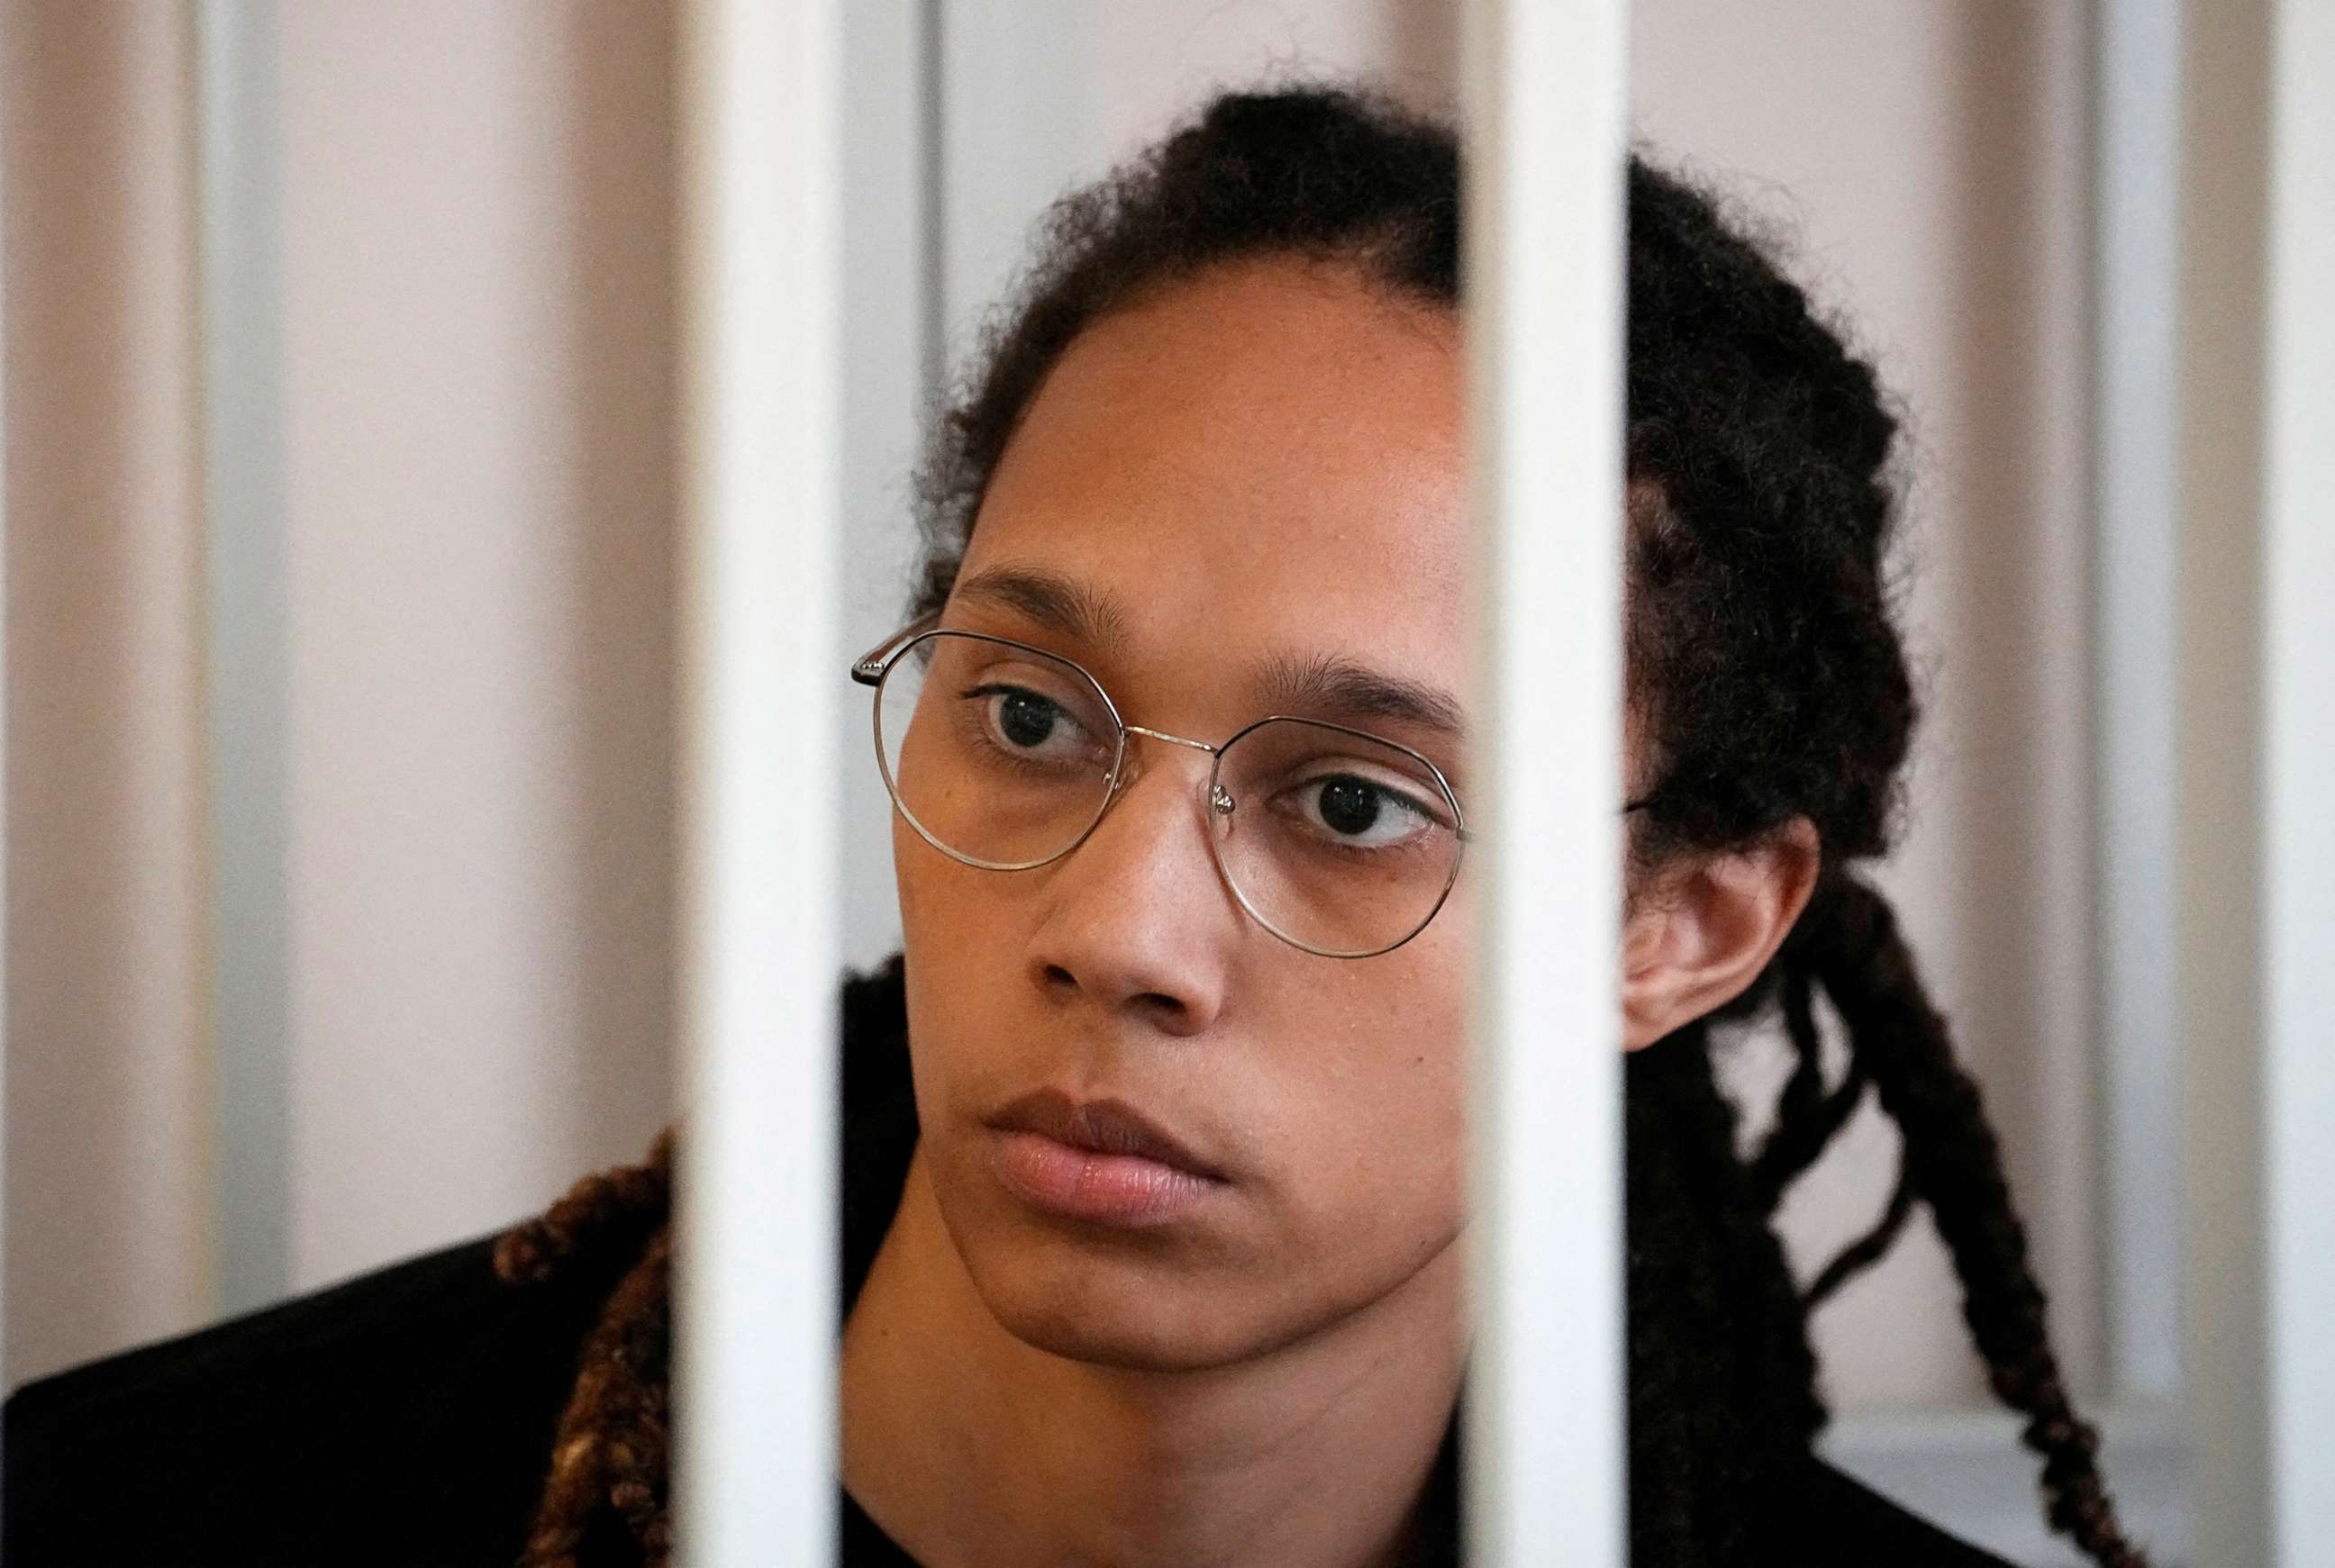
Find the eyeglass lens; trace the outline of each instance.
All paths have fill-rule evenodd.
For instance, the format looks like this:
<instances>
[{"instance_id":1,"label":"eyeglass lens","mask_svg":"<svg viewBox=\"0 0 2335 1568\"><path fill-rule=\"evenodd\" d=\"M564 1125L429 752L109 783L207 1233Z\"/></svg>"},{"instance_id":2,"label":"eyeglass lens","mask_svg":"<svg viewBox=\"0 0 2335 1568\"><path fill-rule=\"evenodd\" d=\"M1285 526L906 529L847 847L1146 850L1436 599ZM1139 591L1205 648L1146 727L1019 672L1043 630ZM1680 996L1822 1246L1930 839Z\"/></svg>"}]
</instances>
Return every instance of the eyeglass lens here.
<instances>
[{"instance_id":1,"label":"eyeglass lens","mask_svg":"<svg viewBox=\"0 0 2335 1568\"><path fill-rule=\"evenodd\" d=\"M1430 769L1407 750L1328 724L1280 718L1245 731L1220 755L1209 821L1212 847L1226 877L1252 915L1284 938L1317 952L1347 956L1375 953L1409 938L1436 912L1455 876L1460 844L1452 803ZM1078 843L1107 807L1123 735L1102 691L1075 664L974 634L930 633L894 662L877 694L877 740L887 783L907 821L944 851L979 866L1009 870L1043 864Z\"/></svg>"}]
</instances>

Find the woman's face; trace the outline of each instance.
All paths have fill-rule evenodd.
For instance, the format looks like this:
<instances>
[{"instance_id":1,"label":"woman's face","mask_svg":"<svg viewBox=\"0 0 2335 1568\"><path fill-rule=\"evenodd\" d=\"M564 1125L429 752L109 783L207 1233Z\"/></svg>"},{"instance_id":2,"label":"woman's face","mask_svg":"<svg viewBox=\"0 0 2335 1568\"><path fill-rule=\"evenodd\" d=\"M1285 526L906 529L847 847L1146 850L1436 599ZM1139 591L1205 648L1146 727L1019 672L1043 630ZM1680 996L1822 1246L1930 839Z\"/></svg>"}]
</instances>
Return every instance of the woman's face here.
<instances>
[{"instance_id":1,"label":"woman's face","mask_svg":"<svg viewBox=\"0 0 2335 1568\"><path fill-rule=\"evenodd\" d=\"M1207 849L1206 754L1130 737L1138 773L1077 850L1036 870L992 872L950 859L894 817L922 1155L946 1226L982 1298L1010 1332L1055 1353L1128 1366L1188 1369L1231 1363L1312 1334L1402 1288L1439 1261L1447 1281L1463 1215L1462 1048L1469 929L1458 894L1406 945L1361 960L1323 957L1284 943L1242 912ZM1217 269L1108 317L1075 340L1024 413L982 506L945 624L1018 639L1078 661L1098 678L1129 722L1215 743L1269 711L1258 682L1267 667L1342 662L1459 698L1468 685L1461 364L1456 317L1390 299L1346 270L1276 259ZM1042 1089L1131 1105L1222 1176L1166 1222L1136 1225L1073 1217L1024 1197L1000 1170L1004 1108ZM1118 621L1118 636L1097 646L973 584L1005 573L1046 574ZM1458 736L1427 724L1323 711L1418 749L1444 769L1465 805Z\"/></svg>"}]
</instances>

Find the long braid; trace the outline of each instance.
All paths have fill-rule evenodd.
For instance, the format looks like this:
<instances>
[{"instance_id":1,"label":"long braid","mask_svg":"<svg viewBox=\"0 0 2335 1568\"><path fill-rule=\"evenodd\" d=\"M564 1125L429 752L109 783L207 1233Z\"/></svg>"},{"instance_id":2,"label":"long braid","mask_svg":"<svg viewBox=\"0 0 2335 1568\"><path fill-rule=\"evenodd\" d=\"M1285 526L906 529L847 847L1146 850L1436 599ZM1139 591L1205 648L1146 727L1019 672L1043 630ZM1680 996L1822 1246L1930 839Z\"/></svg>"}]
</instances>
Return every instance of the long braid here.
<instances>
[{"instance_id":1,"label":"long braid","mask_svg":"<svg viewBox=\"0 0 2335 1568\"><path fill-rule=\"evenodd\" d=\"M1871 1081L1864 1057L1852 1050L1843 1083L1828 1092L1823 1088L1822 1041L1813 1012L1814 967L1805 952L1814 924L1803 920L1778 957L1781 1012L1797 1059L1795 1069L1778 1099L1776 1125L1752 1162L1752 1175L1766 1213L1775 1214L1790 1185L1816 1161L1868 1096ZM1842 1248L1815 1276L1800 1295L1801 1312L1809 1313L1888 1252L1910 1218L1915 1197L1910 1180L1902 1174L1877 1222L1865 1233Z\"/></svg>"},{"instance_id":2,"label":"long braid","mask_svg":"<svg viewBox=\"0 0 2335 1568\"><path fill-rule=\"evenodd\" d=\"M2146 1559L2125 1537L2096 1461L2098 1431L2076 1414L2048 1333L2045 1296L2030 1266L2025 1234L2012 1206L1998 1139L1985 1118L1978 1085L1955 1061L1945 1021L1932 1004L1891 907L1880 894L1856 877L1833 876L1807 914L1819 982L1847 1024L1855 1054L1865 1062L1884 1108L1903 1130L1905 1184L1927 1205L1963 1284L1963 1312L2000 1399L2027 1418L2023 1440L2044 1459L2040 1481L2049 1521L2104 1568L2140 1568Z\"/></svg>"},{"instance_id":3,"label":"long braid","mask_svg":"<svg viewBox=\"0 0 2335 1568\"><path fill-rule=\"evenodd\" d=\"M1763 1211L1773 1215L1791 1183L1815 1163L1864 1099L1869 1082L1861 1063L1852 1057L1846 1077L1839 1087L1826 1093L1823 1084L1821 1038L1813 1014L1810 974L1804 965L1793 963L1782 971L1780 1002L1786 1031L1796 1055L1796 1066L1779 1099L1776 1124L1753 1160L1752 1174Z\"/></svg>"}]
</instances>

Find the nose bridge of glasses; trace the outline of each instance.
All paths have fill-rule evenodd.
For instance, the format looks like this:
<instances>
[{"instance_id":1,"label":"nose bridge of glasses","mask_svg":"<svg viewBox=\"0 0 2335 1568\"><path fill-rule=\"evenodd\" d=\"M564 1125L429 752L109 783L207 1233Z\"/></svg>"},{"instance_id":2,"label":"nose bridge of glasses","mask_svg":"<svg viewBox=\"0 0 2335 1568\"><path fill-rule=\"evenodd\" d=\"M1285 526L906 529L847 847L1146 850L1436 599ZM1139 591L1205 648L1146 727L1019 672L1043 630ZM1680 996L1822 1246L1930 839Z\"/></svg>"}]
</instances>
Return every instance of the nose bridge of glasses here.
<instances>
[{"instance_id":1,"label":"nose bridge of glasses","mask_svg":"<svg viewBox=\"0 0 2335 1568\"><path fill-rule=\"evenodd\" d=\"M1199 751L1213 756L1220 748L1206 742L1134 724L1123 724L1124 731L1132 735L1142 735Z\"/></svg>"},{"instance_id":2,"label":"nose bridge of glasses","mask_svg":"<svg viewBox=\"0 0 2335 1568\"><path fill-rule=\"evenodd\" d=\"M1218 746L1146 727L1121 721L1121 728L1127 738L1146 737L1200 753L1213 760L1220 750ZM1116 772L1111 780L1110 796L1114 799L1130 787L1140 776L1143 770L1139 756L1140 748L1127 743L1122 749Z\"/></svg>"}]
</instances>

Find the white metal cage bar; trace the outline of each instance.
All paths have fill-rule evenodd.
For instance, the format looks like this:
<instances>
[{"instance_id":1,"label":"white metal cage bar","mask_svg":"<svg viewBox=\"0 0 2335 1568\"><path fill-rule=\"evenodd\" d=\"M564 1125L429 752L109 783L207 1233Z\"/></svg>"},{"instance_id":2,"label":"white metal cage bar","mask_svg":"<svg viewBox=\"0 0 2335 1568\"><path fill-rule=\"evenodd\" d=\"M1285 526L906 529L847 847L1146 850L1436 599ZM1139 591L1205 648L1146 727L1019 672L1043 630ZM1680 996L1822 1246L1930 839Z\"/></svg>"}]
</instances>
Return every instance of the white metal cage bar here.
<instances>
[{"instance_id":1,"label":"white metal cage bar","mask_svg":"<svg viewBox=\"0 0 2335 1568\"><path fill-rule=\"evenodd\" d=\"M255 1310L291 1289L291 1019L287 713L292 682L284 467L282 104L277 77L279 20L275 0L207 0L195 10L203 514L206 883L204 1043L214 1102L210 1133L216 1306L228 1312Z\"/></svg>"},{"instance_id":2,"label":"white metal cage bar","mask_svg":"<svg viewBox=\"0 0 2335 1568\"><path fill-rule=\"evenodd\" d=\"M1468 1561L1489 1568L1559 1560L1584 1568L1622 1563L1625 1553L1618 986L1620 886L1623 335L1626 32L1622 0L1478 0L1466 11L1463 66L1468 134L1467 275L1473 474L1478 531L1478 780L1491 853L1477 862L1478 935L1469 1241L1477 1325L1468 1392Z\"/></svg>"},{"instance_id":3,"label":"white metal cage bar","mask_svg":"<svg viewBox=\"0 0 2335 1568\"><path fill-rule=\"evenodd\" d=\"M2335 6L2320 0L2284 0L2273 28L2269 150L2262 594L2264 745L2262 1027L2268 1450L2272 1560L2291 1568L2335 1561L2335 818L2329 811L2330 779L2335 779L2335 306L2327 290L2335 271Z\"/></svg>"},{"instance_id":4,"label":"white metal cage bar","mask_svg":"<svg viewBox=\"0 0 2335 1568\"><path fill-rule=\"evenodd\" d=\"M2094 19L2094 541L2096 979L2106 1258L2108 1393L2121 1408L2172 1402L2179 1379L2178 1233L2167 1220L2179 1207L2177 1045L2175 952L2177 895L2167 873L2175 843L2175 445L2178 194L2165 171L2178 163L2179 0L2100 0Z\"/></svg>"},{"instance_id":5,"label":"white metal cage bar","mask_svg":"<svg viewBox=\"0 0 2335 1568\"><path fill-rule=\"evenodd\" d=\"M834 1002L840 973L836 627L839 601L840 0L696 0L684 13L679 45L682 280L683 687L680 859L682 1124L677 1172L676 1521L682 1558L697 1568L827 1564L835 1553L838 1040Z\"/></svg>"},{"instance_id":6,"label":"white metal cage bar","mask_svg":"<svg viewBox=\"0 0 2335 1568\"><path fill-rule=\"evenodd\" d=\"M8 1211L7 1070L11 1034L8 979L9 933L7 913L12 905L8 827L11 805L7 706L11 687L5 606L10 603L8 564L15 519L10 507L7 375L10 318L6 304L13 277L6 262L5 225L0 222L0 1260L5 1260L9 1239ZM7 1379L11 1341L4 1269L0 1267L0 1381ZM0 111L0 213L6 211L6 115ZM0 43L0 61L8 57L5 44Z\"/></svg>"},{"instance_id":7,"label":"white metal cage bar","mask_svg":"<svg viewBox=\"0 0 2335 1568\"><path fill-rule=\"evenodd\" d=\"M2180 953L2185 1281L2184 1406L2195 1472L2198 1562L2301 1567L2328 1562L2335 1519L2335 1360L2326 1332L2335 1315L2335 1224L2326 1196L2335 1179L2335 1063L2326 1022L2335 1002L2335 847L2325 801L2335 762L2335 539L2327 508L2335 489L2335 314L2324 294L2335 238L2335 12L2321 0L2252 0L2186 7L2181 164Z\"/></svg>"}]
</instances>

